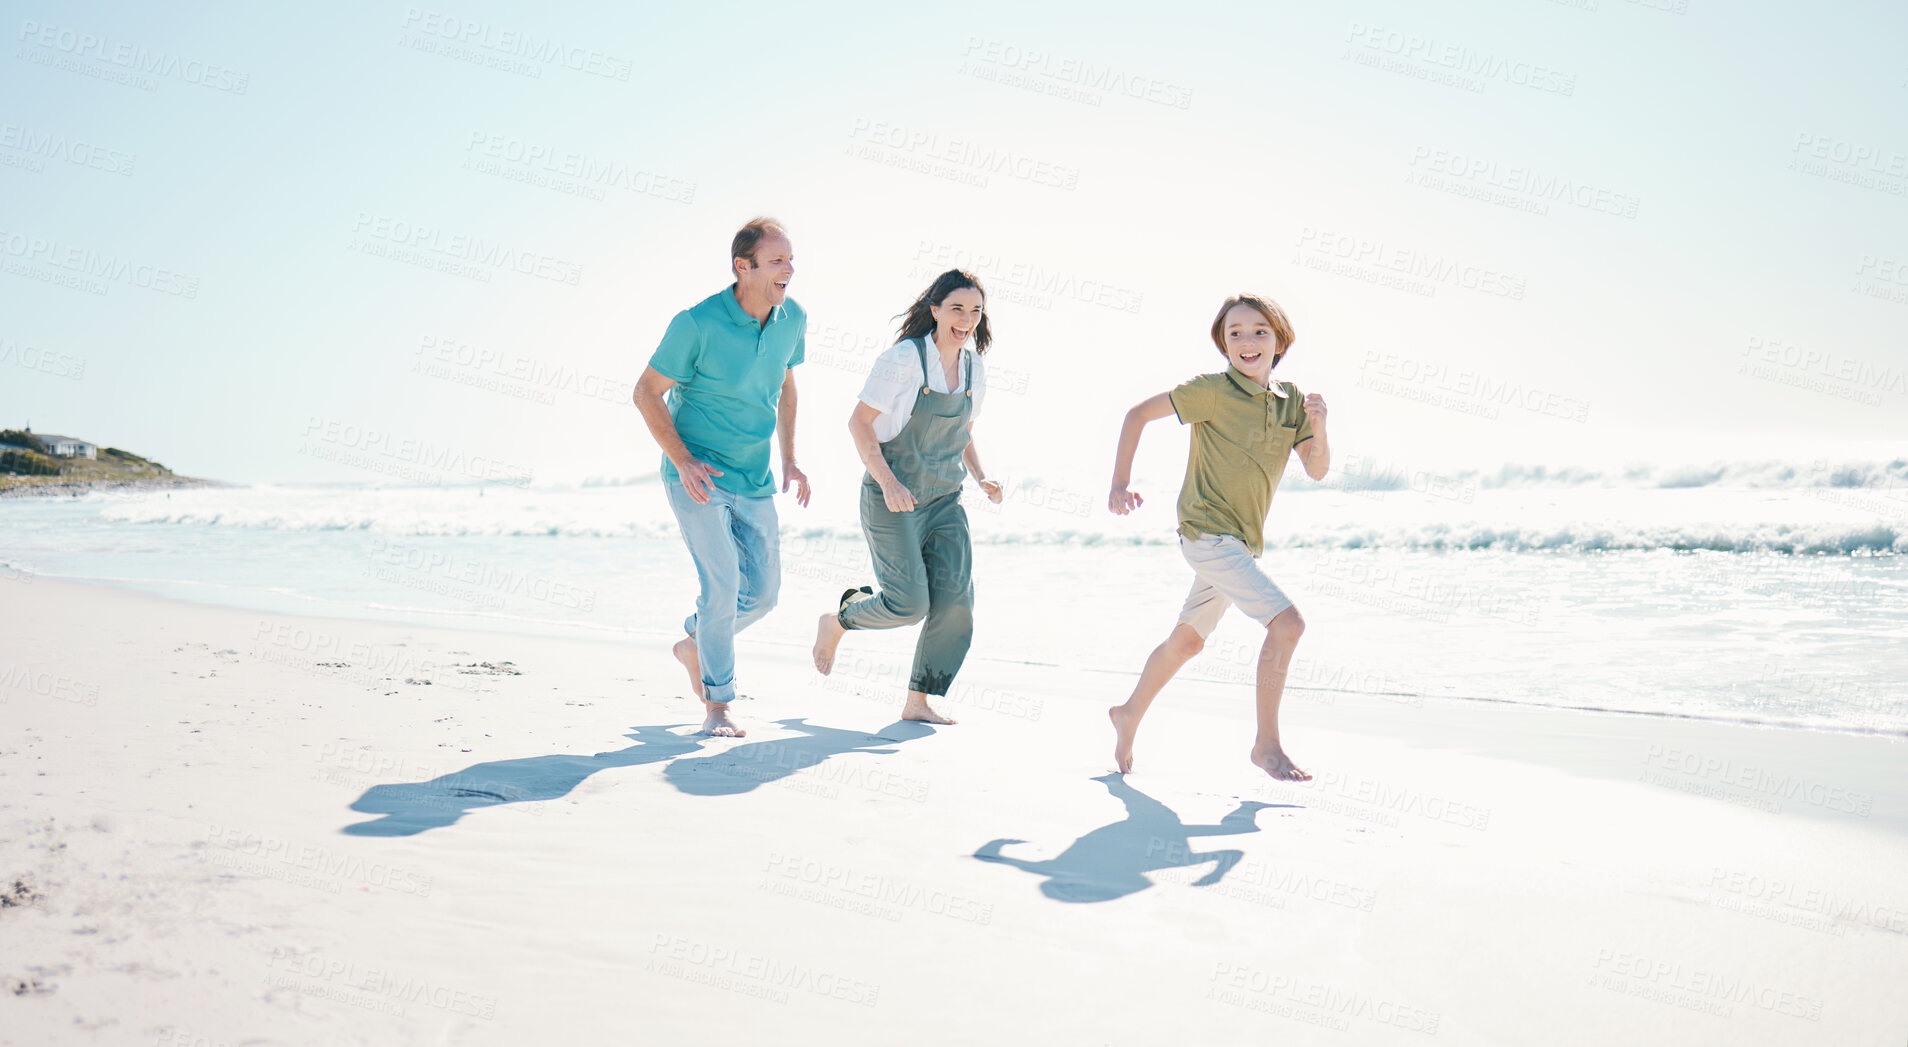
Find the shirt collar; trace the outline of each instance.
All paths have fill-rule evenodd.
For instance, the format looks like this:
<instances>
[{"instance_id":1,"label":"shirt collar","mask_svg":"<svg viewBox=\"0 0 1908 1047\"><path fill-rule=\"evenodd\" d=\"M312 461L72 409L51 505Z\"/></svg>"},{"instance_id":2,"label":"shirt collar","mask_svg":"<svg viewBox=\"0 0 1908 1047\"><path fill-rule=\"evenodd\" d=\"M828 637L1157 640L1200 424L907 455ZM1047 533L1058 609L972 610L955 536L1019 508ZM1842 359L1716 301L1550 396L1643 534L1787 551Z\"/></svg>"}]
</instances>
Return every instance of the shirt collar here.
<instances>
[{"instance_id":1,"label":"shirt collar","mask_svg":"<svg viewBox=\"0 0 1908 1047\"><path fill-rule=\"evenodd\" d=\"M736 296L737 284L733 284L719 295L725 304L725 311L732 323L760 327L766 326L758 321L743 310ZM786 311L784 303L773 307L767 319L767 323L772 324L783 319Z\"/></svg>"},{"instance_id":2,"label":"shirt collar","mask_svg":"<svg viewBox=\"0 0 1908 1047\"><path fill-rule=\"evenodd\" d=\"M1262 387L1235 367L1229 365L1226 374L1242 392L1254 397L1269 395L1281 399L1287 399L1288 395L1283 389L1281 383L1275 378L1269 387Z\"/></svg>"},{"instance_id":3,"label":"shirt collar","mask_svg":"<svg viewBox=\"0 0 1908 1047\"><path fill-rule=\"evenodd\" d=\"M930 331L918 337L927 353L937 355L939 351L934 331L930 328ZM971 332L967 339L963 342L961 350L962 356L975 352L974 348L974 336Z\"/></svg>"}]
</instances>

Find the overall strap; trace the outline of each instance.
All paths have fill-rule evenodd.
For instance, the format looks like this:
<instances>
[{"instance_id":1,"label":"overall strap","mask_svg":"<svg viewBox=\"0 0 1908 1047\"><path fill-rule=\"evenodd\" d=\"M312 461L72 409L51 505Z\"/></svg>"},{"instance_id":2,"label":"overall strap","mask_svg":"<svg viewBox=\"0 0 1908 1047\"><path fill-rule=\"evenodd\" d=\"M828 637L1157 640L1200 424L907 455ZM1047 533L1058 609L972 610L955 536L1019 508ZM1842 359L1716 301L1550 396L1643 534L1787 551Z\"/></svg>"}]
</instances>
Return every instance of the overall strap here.
<instances>
[{"instance_id":1,"label":"overall strap","mask_svg":"<svg viewBox=\"0 0 1908 1047\"><path fill-rule=\"evenodd\" d=\"M915 340L922 370L924 383L920 392L925 393L932 392L929 384L926 345L927 337L923 336ZM965 395L971 399L973 394L972 369L974 355L971 350L962 349L965 373L964 388Z\"/></svg>"}]
</instances>

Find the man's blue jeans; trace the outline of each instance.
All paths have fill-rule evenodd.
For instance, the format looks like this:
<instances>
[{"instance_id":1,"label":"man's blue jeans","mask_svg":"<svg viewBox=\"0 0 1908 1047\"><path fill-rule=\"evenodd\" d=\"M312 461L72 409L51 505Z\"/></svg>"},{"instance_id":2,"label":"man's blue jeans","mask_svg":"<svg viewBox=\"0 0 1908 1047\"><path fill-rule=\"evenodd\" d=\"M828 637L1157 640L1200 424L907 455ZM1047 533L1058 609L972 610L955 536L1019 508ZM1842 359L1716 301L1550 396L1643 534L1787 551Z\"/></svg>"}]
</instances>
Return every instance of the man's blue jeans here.
<instances>
[{"instance_id":1,"label":"man's blue jeans","mask_svg":"<svg viewBox=\"0 0 1908 1047\"><path fill-rule=\"evenodd\" d=\"M772 496L746 497L712 486L708 504L695 503L681 483L665 482L666 494L698 574L700 590L695 612L685 620L684 631L696 640L706 700L725 703L734 699L734 635L764 616L778 602L780 575L778 520Z\"/></svg>"}]
</instances>

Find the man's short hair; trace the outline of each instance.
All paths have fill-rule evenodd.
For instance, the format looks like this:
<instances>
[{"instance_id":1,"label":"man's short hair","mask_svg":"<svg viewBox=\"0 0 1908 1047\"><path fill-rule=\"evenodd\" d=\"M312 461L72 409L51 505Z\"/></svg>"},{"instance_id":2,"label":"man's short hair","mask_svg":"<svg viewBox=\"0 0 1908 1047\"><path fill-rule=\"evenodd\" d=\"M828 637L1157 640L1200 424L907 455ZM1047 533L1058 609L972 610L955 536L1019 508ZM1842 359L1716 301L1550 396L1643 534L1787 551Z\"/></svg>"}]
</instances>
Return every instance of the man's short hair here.
<instances>
[{"instance_id":1,"label":"man's short hair","mask_svg":"<svg viewBox=\"0 0 1908 1047\"><path fill-rule=\"evenodd\" d=\"M772 233L787 237L787 231L778 220L766 216L755 218L746 224L733 236L731 252L731 267L733 271L733 260L739 258L748 260L752 269L756 264L755 253L760 242L764 237Z\"/></svg>"}]
</instances>

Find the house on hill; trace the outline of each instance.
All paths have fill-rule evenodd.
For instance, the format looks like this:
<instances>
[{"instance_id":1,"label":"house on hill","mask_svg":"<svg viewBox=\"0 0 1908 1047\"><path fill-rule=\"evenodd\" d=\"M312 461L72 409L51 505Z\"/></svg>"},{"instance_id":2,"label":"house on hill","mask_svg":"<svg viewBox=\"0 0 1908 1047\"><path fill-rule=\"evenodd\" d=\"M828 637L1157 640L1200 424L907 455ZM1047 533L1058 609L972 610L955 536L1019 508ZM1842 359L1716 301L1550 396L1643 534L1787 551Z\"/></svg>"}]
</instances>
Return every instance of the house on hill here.
<instances>
[{"instance_id":1,"label":"house on hill","mask_svg":"<svg viewBox=\"0 0 1908 1047\"><path fill-rule=\"evenodd\" d=\"M97 445L76 438L60 435L35 433L34 435L46 446L49 454L58 457L97 459Z\"/></svg>"}]
</instances>

